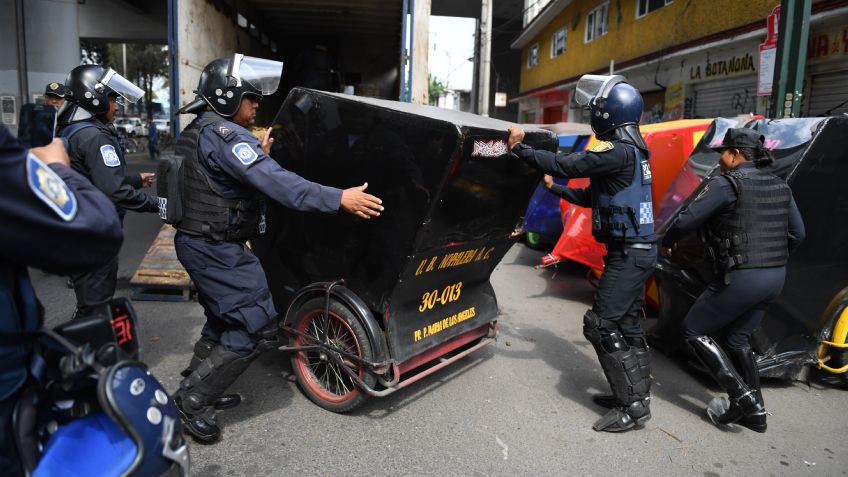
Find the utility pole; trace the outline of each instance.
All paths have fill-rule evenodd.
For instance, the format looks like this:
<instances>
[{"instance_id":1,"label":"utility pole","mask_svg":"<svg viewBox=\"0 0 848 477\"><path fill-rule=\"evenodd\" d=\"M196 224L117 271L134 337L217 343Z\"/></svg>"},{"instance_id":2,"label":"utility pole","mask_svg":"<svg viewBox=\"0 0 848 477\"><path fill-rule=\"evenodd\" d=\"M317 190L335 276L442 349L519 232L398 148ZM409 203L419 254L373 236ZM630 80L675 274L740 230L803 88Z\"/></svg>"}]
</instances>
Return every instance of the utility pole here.
<instances>
[{"instance_id":1,"label":"utility pole","mask_svg":"<svg viewBox=\"0 0 848 477\"><path fill-rule=\"evenodd\" d=\"M412 48L414 61L412 65L411 94L411 102L419 104L428 104L429 100L428 96L429 84L429 80L428 76L429 70L428 58L429 48L429 27L431 7L431 0L413 0L413 15Z\"/></svg>"},{"instance_id":2,"label":"utility pole","mask_svg":"<svg viewBox=\"0 0 848 477\"><path fill-rule=\"evenodd\" d=\"M770 116L774 118L786 118L799 116L804 83L811 8L811 0L781 0L777 53L776 55Z\"/></svg>"},{"instance_id":3,"label":"utility pole","mask_svg":"<svg viewBox=\"0 0 848 477\"><path fill-rule=\"evenodd\" d=\"M16 29L17 33L17 49L19 93L21 96L21 106L29 102L28 70L26 52L26 35L24 13L24 0L15 0ZM14 113L17 115L17 111Z\"/></svg>"},{"instance_id":4,"label":"utility pole","mask_svg":"<svg viewBox=\"0 0 848 477\"><path fill-rule=\"evenodd\" d=\"M492 35L492 24L493 0L482 0L480 35L479 73L478 78L479 82L478 99L478 113L483 116L489 116L490 82L491 49Z\"/></svg>"}]
</instances>

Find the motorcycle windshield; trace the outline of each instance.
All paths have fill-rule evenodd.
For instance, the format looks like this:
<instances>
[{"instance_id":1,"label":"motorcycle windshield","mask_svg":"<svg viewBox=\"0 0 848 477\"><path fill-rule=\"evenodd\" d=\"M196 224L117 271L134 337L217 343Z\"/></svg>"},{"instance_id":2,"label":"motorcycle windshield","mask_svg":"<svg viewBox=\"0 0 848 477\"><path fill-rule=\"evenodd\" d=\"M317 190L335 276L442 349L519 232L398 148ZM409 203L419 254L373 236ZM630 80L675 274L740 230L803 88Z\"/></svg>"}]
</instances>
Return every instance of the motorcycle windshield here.
<instances>
[{"instance_id":1,"label":"motorcycle windshield","mask_svg":"<svg viewBox=\"0 0 848 477\"><path fill-rule=\"evenodd\" d=\"M239 82L247 82L255 88L260 91L263 96L270 95L277 91L279 86L283 69L283 63L278 61L271 60L236 54L230 66L230 76L234 77Z\"/></svg>"},{"instance_id":2,"label":"motorcycle windshield","mask_svg":"<svg viewBox=\"0 0 848 477\"><path fill-rule=\"evenodd\" d=\"M131 103L135 103L144 96L144 91L140 88L110 68L107 68L99 82L104 85L122 97L127 101Z\"/></svg>"},{"instance_id":3,"label":"motorcycle windshield","mask_svg":"<svg viewBox=\"0 0 848 477\"><path fill-rule=\"evenodd\" d=\"M625 81L625 78L619 75L583 75L578 81L575 89L574 98L577 103L584 108L590 106L594 98L605 98L614 85Z\"/></svg>"}]
</instances>

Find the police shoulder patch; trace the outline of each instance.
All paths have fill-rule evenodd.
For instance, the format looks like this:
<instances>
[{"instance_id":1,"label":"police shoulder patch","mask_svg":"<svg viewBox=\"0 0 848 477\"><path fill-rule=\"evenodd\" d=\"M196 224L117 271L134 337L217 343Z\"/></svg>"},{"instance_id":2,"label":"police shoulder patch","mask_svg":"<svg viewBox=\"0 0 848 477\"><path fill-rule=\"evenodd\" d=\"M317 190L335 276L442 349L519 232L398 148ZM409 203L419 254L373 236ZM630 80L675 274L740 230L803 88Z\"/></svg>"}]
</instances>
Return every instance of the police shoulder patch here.
<instances>
[{"instance_id":1,"label":"police shoulder patch","mask_svg":"<svg viewBox=\"0 0 848 477\"><path fill-rule=\"evenodd\" d=\"M226 140L230 138L234 133L234 129L223 122L212 125L212 129L223 139Z\"/></svg>"},{"instance_id":2,"label":"police shoulder patch","mask_svg":"<svg viewBox=\"0 0 848 477\"><path fill-rule=\"evenodd\" d=\"M120 165L120 159L113 145L108 144L100 147L100 151L104 164L108 167L116 167Z\"/></svg>"},{"instance_id":3,"label":"police shoulder patch","mask_svg":"<svg viewBox=\"0 0 848 477\"><path fill-rule=\"evenodd\" d=\"M244 165L249 165L255 161L259 156L255 150L246 142L240 142L233 146L232 151L236 158Z\"/></svg>"},{"instance_id":4,"label":"police shoulder patch","mask_svg":"<svg viewBox=\"0 0 848 477\"><path fill-rule=\"evenodd\" d=\"M614 149L613 143L606 141L600 141L592 147L589 151L597 153L606 152Z\"/></svg>"},{"instance_id":5,"label":"police shoulder patch","mask_svg":"<svg viewBox=\"0 0 848 477\"><path fill-rule=\"evenodd\" d=\"M77 211L77 201L73 193L64 181L51 169L33 154L29 154L27 158L27 175L28 185L35 195L58 215L63 220L67 222L73 220Z\"/></svg>"}]
</instances>

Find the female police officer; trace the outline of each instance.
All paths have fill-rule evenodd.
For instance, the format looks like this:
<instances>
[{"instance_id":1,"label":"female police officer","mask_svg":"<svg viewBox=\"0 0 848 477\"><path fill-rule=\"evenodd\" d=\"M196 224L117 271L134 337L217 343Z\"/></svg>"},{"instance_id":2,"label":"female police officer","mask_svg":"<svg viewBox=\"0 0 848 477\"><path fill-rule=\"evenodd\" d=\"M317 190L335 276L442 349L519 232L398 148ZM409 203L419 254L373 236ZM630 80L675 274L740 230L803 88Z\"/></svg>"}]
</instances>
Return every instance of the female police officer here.
<instances>
[{"instance_id":1,"label":"female police officer","mask_svg":"<svg viewBox=\"0 0 848 477\"><path fill-rule=\"evenodd\" d=\"M749 341L769 305L777 298L783 287L788 256L802 241L805 233L803 222L789 187L784 181L767 170L775 160L763 145L764 137L752 128L728 129L721 145L714 149L721 153L720 164L722 174L710 180L695 199L678 216L663 238L663 247L672 246L685 232L700 229L718 276L698 298L684 320L684 335L695 354L731 398L717 398L710 402L706 412L716 425L736 422L757 432L766 432L766 416L759 384L758 369ZM723 331L728 357L709 336Z\"/></svg>"},{"instance_id":2,"label":"female police officer","mask_svg":"<svg viewBox=\"0 0 848 477\"><path fill-rule=\"evenodd\" d=\"M237 54L210 62L201 73L196 100L181 109L179 113L199 113L198 117L186 127L176 145L176 154L182 161L183 174L174 178L182 183L182 198L167 197L164 213L166 217L177 201L182 205L181 218L173 221L178 231L175 237L175 252L194 282L207 319L175 399L188 433L201 443L212 443L222 434L215 418L215 410L238 405L238 395L222 396L223 392L246 370L250 363L263 349L264 338L276 332L273 322L277 315L263 270L258 260L245 245L245 241L264 232L263 195L295 210L333 213L342 210L365 219L378 215L383 210L380 199L364 192L367 185L341 190L311 182L283 168L267 155L271 147L270 128L261 142L245 128L253 125L261 97L274 94L279 85L283 63ZM166 174L160 180L167 184L170 176Z\"/></svg>"},{"instance_id":3,"label":"female police officer","mask_svg":"<svg viewBox=\"0 0 848 477\"><path fill-rule=\"evenodd\" d=\"M648 162L648 149L637 126L644 106L640 93L620 76L584 75L578 82L575 97L578 103L591 110L591 126L600 142L588 151L565 155L535 150L520 143L525 133L517 127L510 128L509 145L512 152L532 166L559 177L591 177L592 185L585 189L567 188L559 191L561 196L572 203L593 209L592 232L595 238L606 245L605 268L593 306L584 316L584 335L593 346L612 391L612 395L596 395L592 400L611 410L592 426L597 431L618 432L630 430L650 419L650 355L640 320L645 284L656 263L657 253L653 228L650 166Z\"/></svg>"}]
</instances>

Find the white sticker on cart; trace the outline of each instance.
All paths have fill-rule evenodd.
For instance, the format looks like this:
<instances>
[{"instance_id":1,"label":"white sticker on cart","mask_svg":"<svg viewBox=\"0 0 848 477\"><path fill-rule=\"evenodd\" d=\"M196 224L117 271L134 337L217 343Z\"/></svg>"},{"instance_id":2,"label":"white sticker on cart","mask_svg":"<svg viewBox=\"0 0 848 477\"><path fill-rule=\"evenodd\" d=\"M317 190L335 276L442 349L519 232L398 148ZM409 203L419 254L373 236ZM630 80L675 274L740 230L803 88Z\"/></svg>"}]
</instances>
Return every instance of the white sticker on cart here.
<instances>
[{"instance_id":1,"label":"white sticker on cart","mask_svg":"<svg viewBox=\"0 0 848 477\"><path fill-rule=\"evenodd\" d=\"M473 149L471 155L473 157L498 157L508 153L507 143L502 140L474 140Z\"/></svg>"}]
</instances>

